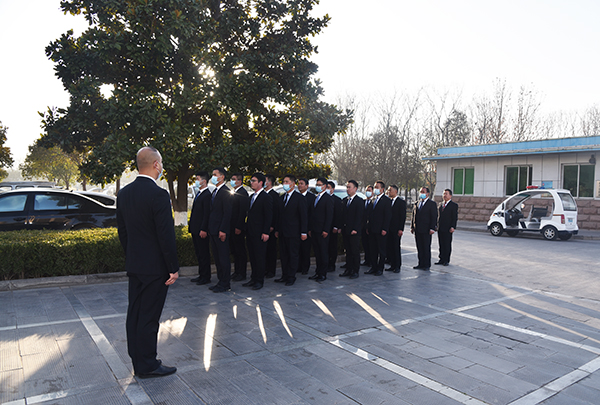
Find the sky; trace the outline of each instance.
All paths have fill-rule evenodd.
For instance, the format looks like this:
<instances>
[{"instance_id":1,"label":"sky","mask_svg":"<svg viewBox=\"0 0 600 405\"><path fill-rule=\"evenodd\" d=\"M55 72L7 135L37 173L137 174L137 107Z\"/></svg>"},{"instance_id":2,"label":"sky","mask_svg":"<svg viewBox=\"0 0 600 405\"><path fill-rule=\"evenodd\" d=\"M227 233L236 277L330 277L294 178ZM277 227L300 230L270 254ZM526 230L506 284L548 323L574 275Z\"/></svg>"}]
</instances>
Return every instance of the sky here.
<instances>
[{"instance_id":1,"label":"sky","mask_svg":"<svg viewBox=\"0 0 600 405\"><path fill-rule=\"evenodd\" d=\"M399 92L415 93L421 88L460 92L467 98L479 94L490 94L494 79L499 78L515 89L522 85L535 88L542 98L542 111L579 111L600 103L600 54L597 50L600 40L600 3L596 0L510 0L496 1L474 0L322 0L314 11L315 15L328 14L331 18L329 25L320 35L311 40L318 46L318 53L312 58L319 66L317 77L322 81L325 101L334 102L347 95L363 98L379 97ZM0 0L0 121L8 129L6 146L10 147L17 164L23 161L31 144L41 135L39 111L45 111L49 106L66 107L69 101L60 81L54 76L53 65L45 56L44 47L70 29L80 34L87 26L81 16L64 16L59 8L60 0L30 0L25 3L15 0Z\"/></svg>"}]
</instances>

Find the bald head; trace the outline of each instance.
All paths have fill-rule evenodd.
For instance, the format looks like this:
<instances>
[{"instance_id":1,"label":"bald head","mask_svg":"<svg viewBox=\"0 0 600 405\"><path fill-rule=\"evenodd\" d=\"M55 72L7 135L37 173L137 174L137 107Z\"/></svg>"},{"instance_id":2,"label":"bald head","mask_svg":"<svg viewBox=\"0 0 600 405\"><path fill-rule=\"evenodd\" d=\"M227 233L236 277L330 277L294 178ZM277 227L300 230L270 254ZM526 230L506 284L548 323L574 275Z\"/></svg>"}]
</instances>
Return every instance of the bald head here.
<instances>
[{"instance_id":1,"label":"bald head","mask_svg":"<svg viewBox=\"0 0 600 405\"><path fill-rule=\"evenodd\" d=\"M150 146L145 146L140 149L137 154L136 159L138 170L140 174L148 175L156 179L162 171L162 158L158 150Z\"/></svg>"}]
</instances>

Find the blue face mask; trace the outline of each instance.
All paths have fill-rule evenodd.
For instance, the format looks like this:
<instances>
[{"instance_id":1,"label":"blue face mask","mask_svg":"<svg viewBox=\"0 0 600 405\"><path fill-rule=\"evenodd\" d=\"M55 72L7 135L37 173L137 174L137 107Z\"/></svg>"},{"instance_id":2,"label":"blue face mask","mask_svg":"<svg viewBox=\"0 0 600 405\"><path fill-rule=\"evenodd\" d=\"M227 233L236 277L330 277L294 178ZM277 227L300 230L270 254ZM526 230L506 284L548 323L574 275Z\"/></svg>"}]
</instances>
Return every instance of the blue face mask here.
<instances>
[{"instance_id":1,"label":"blue face mask","mask_svg":"<svg viewBox=\"0 0 600 405\"><path fill-rule=\"evenodd\" d=\"M322 186L317 186L319 185L315 186L315 189L317 193L321 193L323 190Z\"/></svg>"},{"instance_id":2,"label":"blue face mask","mask_svg":"<svg viewBox=\"0 0 600 405\"><path fill-rule=\"evenodd\" d=\"M372 197L372 192L370 191L366 191L365 193L368 198Z\"/></svg>"},{"instance_id":3,"label":"blue face mask","mask_svg":"<svg viewBox=\"0 0 600 405\"><path fill-rule=\"evenodd\" d=\"M212 176L211 178L211 182L214 186L215 185L218 183L218 179L217 176Z\"/></svg>"},{"instance_id":4,"label":"blue face mask","mask_svg":"<svg viewBox=\"0 0 600 405\"><path fill-rule=\"evenodd\" d=\"M380 190L378 188L374 188L373 191L374 195L378 196L380 194Z\"/></svg>"},{"instance_id":5,"label":"blue face mask","mask_svg":"<svg viewBox=\"0 0 600 405\"><path fill-rule=\"evenodd\" d=\"M198 180L196 180L194 184L194 187L198 189L200 186L200 181Z\"/></svg>"},{"instance_id":6,"label":"blue face mask","mask_svg":"<svg viewBox=\"0 0 600 405\"><path fill-rule=\"evenodd\" d=\"M420 199L424 200L425 199L427 198L427 195L423 193L420 194Z\"/></svg>"},{"instance_id":7,"label":"blue face mask","mask_svg":"<svg viewBox=\"0 0 600 405\"><path fill-rule=\"evenodd\" d=\"M291 187L290 186L289 184L283 184L283 189L287 192L289 191Z\"/></svg>"},{"instance_id":8,"label":"blue face mask","mask_svg":"<svg viewBox=\"0 0 600 405\"><path fill-rule=\"evenodd\" d=\"M230 180L230 183L231 187L235 188L236 186L236 181L234 180Z\"/></svg>"}]
</instances>

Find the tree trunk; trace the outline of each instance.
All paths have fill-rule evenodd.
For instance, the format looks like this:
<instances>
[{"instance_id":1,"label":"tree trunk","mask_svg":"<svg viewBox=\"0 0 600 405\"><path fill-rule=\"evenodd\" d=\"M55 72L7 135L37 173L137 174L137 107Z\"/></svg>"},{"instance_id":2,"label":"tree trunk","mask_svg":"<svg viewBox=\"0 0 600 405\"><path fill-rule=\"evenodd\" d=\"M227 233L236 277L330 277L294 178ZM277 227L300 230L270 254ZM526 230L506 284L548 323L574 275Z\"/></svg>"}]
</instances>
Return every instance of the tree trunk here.
<instances>
[{"instance_id":1,"label":"tree trunk","mask_svg":"<svg viewBox=\"0 0 600 405\"><path fill-rule=\"evenodd\" d=\"M115 194L115 195L119 195L118 194L120 190L120 183L121 181L119 177L116 181Z\"/></svg>"},{"instance_id":2,"label":"tree trunk","mask_svg":"<svg viewBox=\"0 0 600 405\"><path fill-rule=\"evenodd\" d=\"M175 177L175 175L168 173L167 176L170 195L174 212L174 219L175 225L187 225L188 223L187 215L188 205L188 188L187 179L191 174L191 170L188 168L181 168ZM174 187L174 182L177 177L177 191Z\"/></svg>"}]
</instances>

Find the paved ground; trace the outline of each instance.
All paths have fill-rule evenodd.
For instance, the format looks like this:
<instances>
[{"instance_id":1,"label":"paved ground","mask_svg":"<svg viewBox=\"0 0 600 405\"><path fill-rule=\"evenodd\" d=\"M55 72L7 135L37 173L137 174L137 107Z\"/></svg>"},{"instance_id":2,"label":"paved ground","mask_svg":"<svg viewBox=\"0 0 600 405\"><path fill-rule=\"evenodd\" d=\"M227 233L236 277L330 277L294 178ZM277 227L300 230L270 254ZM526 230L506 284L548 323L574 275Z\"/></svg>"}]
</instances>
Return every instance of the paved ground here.
<instances>
[{"instance_id":1,"label":"paved ground","mask_svg":"<svg viewBox=\"0 0 600 405\"><path fill-rule=\"evenodd\" d=\"M268 282L261 291L250 291L236 283L231 293L215 294L183 277L169 291L160 333L159 354L166 364L179 367L177 375L144 381L133 378L126 350L124 325L128 294L125 281L0 292L0 404L467 404L600 404L600 287L598 279L598 234L590 233L589 240L547 242L538 237L496 238L480 232L463 232L456 235L452 265L425 272L411 269L416 262L413 239L405 237L402 274L364 275L353 281L332 275L321 284L302 278L291 288ZM483 230L475 223L472 230Z\"/></svg>"}]
</instances>

